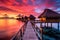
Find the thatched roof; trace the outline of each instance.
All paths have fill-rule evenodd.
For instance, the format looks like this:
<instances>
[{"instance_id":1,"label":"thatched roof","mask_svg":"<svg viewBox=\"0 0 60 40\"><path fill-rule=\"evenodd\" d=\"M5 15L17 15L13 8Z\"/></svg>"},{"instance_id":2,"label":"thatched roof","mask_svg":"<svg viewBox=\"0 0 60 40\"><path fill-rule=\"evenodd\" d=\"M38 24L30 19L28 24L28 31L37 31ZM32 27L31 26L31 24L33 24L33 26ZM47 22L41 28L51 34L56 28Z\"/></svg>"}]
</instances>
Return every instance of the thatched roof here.
<instances>
[{"instance_id":1,"label":"thatched roof","mask_svg":"<svg viewBox=\"0 0 60 40\"><path fill-rule=\"evenodd\" d=\"M56 12L49 9L45 9L43 13L42 14L38 16L38 18L43 17L50 18L51 17L56 18L60 18L60 14L56 13Z\"/></svg>"}]
</instances>

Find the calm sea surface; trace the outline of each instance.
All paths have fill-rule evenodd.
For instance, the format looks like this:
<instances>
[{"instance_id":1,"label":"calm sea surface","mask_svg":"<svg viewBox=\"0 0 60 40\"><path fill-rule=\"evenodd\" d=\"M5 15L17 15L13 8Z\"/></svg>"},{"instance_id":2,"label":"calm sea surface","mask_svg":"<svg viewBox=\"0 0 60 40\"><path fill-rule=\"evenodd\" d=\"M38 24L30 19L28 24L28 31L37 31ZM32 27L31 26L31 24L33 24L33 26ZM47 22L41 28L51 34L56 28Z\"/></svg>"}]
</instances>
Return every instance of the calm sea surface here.
<instances>
[{"instance_id":1,"label":"calm sea surface","mask_svg":"<svg viewBox=\"0 0 60 40\"><path fill-rule=\"evenodd\" d=\"M13 19L0 19L0 40L10 40L11 37L18 32L18 31L22 26L24 23L20 21Z\"/></svg>"}]
</instances>

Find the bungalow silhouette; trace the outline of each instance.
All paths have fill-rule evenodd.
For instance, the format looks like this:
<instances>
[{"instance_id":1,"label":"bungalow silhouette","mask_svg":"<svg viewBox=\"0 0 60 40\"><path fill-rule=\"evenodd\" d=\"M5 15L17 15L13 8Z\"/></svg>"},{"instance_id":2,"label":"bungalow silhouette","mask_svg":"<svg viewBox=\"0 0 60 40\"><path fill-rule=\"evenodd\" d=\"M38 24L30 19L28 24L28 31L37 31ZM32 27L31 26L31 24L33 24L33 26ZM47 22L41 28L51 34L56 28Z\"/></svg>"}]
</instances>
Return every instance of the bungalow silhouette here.
<instances>
[{"instance_id":1,"label":"bungalow silhouette","mask_svg":"<svg viewBox=\"0 0 60 40\"><path fill-rule=\"evenodd\" d=\"M30 20L35 20L35 16L31 15L29 17Z\"/></svg>"},{"instance_id":2,"label":"bungalow silhouette","mask_svg":"<svg viewBox=\"0 0 60 40\"><path fill-rule=\"evenodd\" d=\"M60 22L60 14L56 13L56 12L49 9L45 9L43 13L37 17L41 20L39 21L46 22Z\"/></svg>"}]
</instances>

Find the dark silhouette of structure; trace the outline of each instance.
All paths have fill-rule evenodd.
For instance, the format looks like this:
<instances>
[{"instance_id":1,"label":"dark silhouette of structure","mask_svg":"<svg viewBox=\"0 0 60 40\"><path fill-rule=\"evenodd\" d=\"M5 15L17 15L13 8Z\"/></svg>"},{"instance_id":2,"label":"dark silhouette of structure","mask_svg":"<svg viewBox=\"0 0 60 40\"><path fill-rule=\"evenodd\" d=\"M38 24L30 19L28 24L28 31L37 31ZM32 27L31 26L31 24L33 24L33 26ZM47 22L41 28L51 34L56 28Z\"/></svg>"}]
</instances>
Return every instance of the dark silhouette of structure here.
<instances>
[{"instance_id":1,"label":"dark silhouette of structure","mask_svg":"<svg viewBox=\"0 0 60 40\"><path fill-rule=\"evenodd\" d=\"M35 17L32 15L30 15L29 18L31 20L35 20Z\"/></svg>"},{"instance_id":2,"label":"dark silhouette of structure","mask_svg":"<svg viewBox=\"0 0 60 40\"><path fill-rule=\"evenodd\" d=\"M17 17L17 20L21 20L22 18L23 17L19 14L15 17Z\"/></svg>"},{"instance_id":3,"label":"dark silhouette of structure","mask_svg":"<svg viewBox=\"0 0 60 40\"><path fill-rule=\"evenodd\" d=\"M23 18L26 20L28 20L28 17L26 16Z\"/></svg>"},{"instance_id":4,"label":"dark silhouette of structure","mask_svg":"<svg viewBox=\"0 0 60 40\"><path fill-rule=\"evenodd\" d=\"M17 17L20 18L21 16L22 15L18 14Z\"/></svg>"}]
</instances>

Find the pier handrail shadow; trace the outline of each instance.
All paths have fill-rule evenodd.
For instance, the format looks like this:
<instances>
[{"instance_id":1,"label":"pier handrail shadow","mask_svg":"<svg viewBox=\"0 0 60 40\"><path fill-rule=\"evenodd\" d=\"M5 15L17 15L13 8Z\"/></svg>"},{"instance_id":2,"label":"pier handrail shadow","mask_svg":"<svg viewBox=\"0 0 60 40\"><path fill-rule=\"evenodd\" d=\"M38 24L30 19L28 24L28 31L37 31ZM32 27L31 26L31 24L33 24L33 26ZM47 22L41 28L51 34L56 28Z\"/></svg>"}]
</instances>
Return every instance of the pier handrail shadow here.
<instances>
[{"instance_id":1,"label":"pier handrail shadow","mask_svg":"<svg viewBox=\"0 0 60 40\"><path fill-rule=\"evenodd\" d=\"M22 38L24 34L26 28L27 22L25 22L25 24L20 28L18 32L14 35L13 36L11 39L12 40L22 40Z\"/></svg>"}]
</instances>

